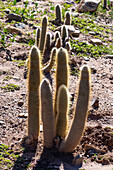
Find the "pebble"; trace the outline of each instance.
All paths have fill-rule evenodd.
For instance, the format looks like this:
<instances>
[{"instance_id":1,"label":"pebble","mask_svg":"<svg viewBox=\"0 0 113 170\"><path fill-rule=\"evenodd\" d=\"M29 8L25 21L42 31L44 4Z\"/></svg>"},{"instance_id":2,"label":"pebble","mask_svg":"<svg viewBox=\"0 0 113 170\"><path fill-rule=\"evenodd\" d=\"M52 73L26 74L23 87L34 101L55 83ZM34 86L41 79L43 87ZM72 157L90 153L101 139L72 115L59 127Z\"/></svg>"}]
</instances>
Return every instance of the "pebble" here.
<instances>
[{"instance_id":1,"label":"pebble","mask_svg":"<svg viewBox=\"0 0 113 170\"><path fill-rule=\"evenodd\" d=\"M89 61L91 59L87 57L83 57L83 58L85 61Z\"/></svg>"},{"instance_id":2,"label":"pebble","mask_svg":"<svg viewBox=\"0 0 113 170\"><path fill-rule=\"evenodd\" d=\"M99 107L99 98L98 97L96 98L92 101L92 104L91 104L94 109L98 109Z\"/></svg>"},{"instance_id":3,"label":"pebble","mask_svg":"<svg viewBox=\"0 0 113 170\"><path fill-rule=\"evenodd\" d=\"M70 14L74 17L78 17L79 15L79 13L78 12Z\"/></svg>"},{"instance_id":4,"label":"pebble","mask_svg":"<svg viewBox=\"0 0 113 170\"><path fill-rule=\"evenodd\" d=\"M0 125L3 125L4 123L4 121L0 120Z\"/></svg>"},{"instance_id":5,"label":"pebble","mask_svg":"<svg viewBox=\"0 0 113 170\"><path fill-rule=\"evenodd\" d=\"M96 33L92 31L89 31L89 34L92 35L96 35Z\"/></svg>"},{"instance_id":6,"label":"pebble","mask_svg":"<svg viewBox=\"0 0 113 170\"><path fill-rule=\"evenodd\" d=\"M82 156L78 154L73 160L72 162L74 165L78 165L82 164L83 160L83 156Z\"/></svg>"},{"instance_id":7,"label":"pebble","mask_svg":"<svg viewBox=\"0 0 113 170\"><path fill-rule=\"evenodd\" d=\"M89 42L93 44L100 45L102 45L102 41L99 39L90 39L90 41Z\"/></svg>"},{"instance_id":8,"label":"pebble","mask_svg":"<svg viewBox=\"0 0 113 170\"><path fill-rule=\"evenodd\" d=\"M21 29L25 29L25 24L23 23L18 23L13 25L16 26L14 27Z\"/></svg>"},{"instance_id":9,"label":"pebble","mask_svg":"<svg viewBox=\"0 0 113 170\"><path fill-rule=\"evenodd\" d=\"M22 35L24 33L21 31L22 30L13 26L7 26L6 28L10 33L14 33L20 35Z\"/></svg>"},{"instance_id":10,"label":"pebble","mask_svg":"<svg viewBox=\"0 0 113 170\"><path fill-rule=\"evenodd\" d=\"M107 58L113 59L113 55L106 55L106 59Z\"/></svg>"},{"instance_id":11,"label":"pebble","mask_svg":"<svg viewBox=\"0 0 113 170\"><path fill-rule=\"evenodd\" d=\"M22 106L24 104L23 101L18 101L18 106Z\"/></svg>"},{"instance_id":12,"label":"pebble","mask_svg":"<svg viewBox=\"0 0 113 170\"><path fill-rule=\"evenodd\" d=\"M28 118L26 117L28 117L28 113L21 113L17 116L20 117Z\"/></svg>"},{"instance_id":13,"label":"pebble","mask_svg":"<svg viewBox=\"0 0 113 170\"><path fill-rule=\"evenodd\" d=\"M9 14L11 12L10 9L5 9L4 13L5 12L7 14Z\"/></svg>"},{"instance_id":14,"label":"pebble","mask_svg":"<svg viewBox=\"0 0 113 170\"><path fill-rule=\"evenodd\" d=\"M72 34L72 36L77 37L80 35L80 30L75 30Z\"/></svg>"}]
</instances>

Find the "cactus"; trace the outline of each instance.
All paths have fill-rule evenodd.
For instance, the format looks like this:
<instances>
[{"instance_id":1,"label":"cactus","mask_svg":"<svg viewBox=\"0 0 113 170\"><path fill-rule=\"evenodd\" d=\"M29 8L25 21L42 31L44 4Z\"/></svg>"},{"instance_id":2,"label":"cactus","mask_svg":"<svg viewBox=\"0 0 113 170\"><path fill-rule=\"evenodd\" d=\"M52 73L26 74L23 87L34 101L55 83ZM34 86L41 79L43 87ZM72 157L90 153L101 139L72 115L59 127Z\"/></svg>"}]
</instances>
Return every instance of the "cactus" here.
<instances>
[{"instance_id":1,"label":"cactus","mask_svg":"<svg viewBox=\"0 0 113 170\"><path fill-rule=\"evenodd\" d=\"M60 23L62 21L61 17L62 18L61 12L61 8L60 4L57 4L55 8L56 12L56 21L57 19Z\"/></svg>"},{"instance_id":2,"label":"cactus","mask_svg":"<svg viewBox=\"0 0 113 170\"><path fill-rule=\"evenodd\" d=\"M45 67L43 68L43 72L47 73L50 72L50 71L52 68L55 62L56 58L56 48L53 48L51 52L51 56L49 64Z\"/></svg>"},{"instance_id":3,"label":"cactus","mask_svg":"<svg viewBox=\"0 0 113 170\"><path fill-rule=\"evenodd\" d=\"M62 44L61 38L57 38L56 41L55 47L58 48L59 48L63 45Z\"/></svg>"},{"instance_id":4,"label":"cactus","mask_svg":"<svg viewBox=\"0 0 113 170\"><path fill-rule=\"evenodd\" d=\"M70 12L69 11L66 11L66 16L65 25L71 25L71 20L70 17L71 19Z\"/></svg>"},{"instance_id":5,"label":"cactus","mask_svg":"<svg viewBox=\"0 0 113 170\"><path fill-rule=\"evenodd\" d=\"M32 136L35 141L38 138L40 129L39 130L40 126L39 124L40 122L40 102L39 97L40 99L39 92L39 88L41 77L41 73L40 56L40 52L36 46L33 46L31 49L29 57L29 61L28 74L28 92L27 99L28 105L27 103L28 115L28 137Z\"/></svg>"},{"instance_id":6,"label":"cactus","mask_svg":"<svg viewBox=\"0 0 113 170\"><path fill-rule=\"evenodd\" d=\"M55 117L57 114L56 106L57 100L58 89L63 83L67 88L68 86L68 75L69 71L68 60L68 55L67 50L66 50L61 47L57 52L56 67L56 77L55 75L56 79L56 84L55 99L54 107L55 113Z\"/></svg>"},{"instance_id":7,"label":"cactus","mask_svg":"<svg viewBox=\"0 0 113 170\"><path fill-rule=\"evenodd\" d=\"M44 138L44 143L45 147L49 148L53 146L53 140L55 136L55 116L53 111L52 96L52 91L48 80L46 79L44 79L41 83L41 97L42 115L43 128Z\"/></svg>"},{"instance_id":8,"label":"cactus","mask_svg":"<svg viewBox=\"0 0 113 170\"><path fill-rule=\"evenodd\" d=\"M54 35L54 39L57 40L55 39L60 38L60 32L58 31L56 31Z\"/></svg>"},{"instance_id":9,"label":"cactus","mask_svg":"<svg viewBox=\"0 0 113 170\"><path fill-rule=\"evenodd\" d=\"M65 85L61 85L58 90L57 103L57 114L58 112L56 119L56 136L61 136L59 137L65 138L66 134L67 134L68 126L68 114L69 98L68 91L66 86Z\"/></svg>"},{"instance_id":10,"label":"cactus","mask_svg":"<svg viewBox=\"0 0 113 170\"><path fill-rule=\"evenodd\" d=\"M87 66L83 66L81 71L79 83L78 93L76 105L74 119L72 125L68 134L65 139L61 142L59 149L60 152L69 152L73 151L79 142L83 133L87 116L88 107L89 103L90 91L90 71L88 67Z\"/></svg>"},{"instance_id":11,"label":"cactus","mask_svg":"<svg viewBox=\"0 0 113 170\"><path fill-rule=\"evenodd\" d=\"M36 33L36 46L38 47L39 46L40 36L40 28L37 28Z\"/></svg>"},{"instance_id":12,"label":"cactus","mask_svg":"<svg viewBox=\"0 0 113 170\"><path fill-rule=\"evenodd\" d=\"M51 46L51 34L49 33L47 33L46 44L46 49L49 50L50 50Z\"/></svg>"},{"instance_id":13,"label":"cactus","mask_svg":"<svg viewBox=\"0 0 113 170\"><path fill-rule=\"evenodd\" d=\"M47 17L45 17L47 16L43 17L42 22L42 27L41 31L40 40L39 48L42 54L43 53L44 53L45 44L46 40L46 36L47 26L48 20L47 22Z\"/></svg>"},{"instance_id":14,"label":"cactus","mask_svg":"<svg viewBox=\"0 0 113 170\"><path fill-rule=\"evenodd\" d=\"M68 33L67 28L64 24L61 29L61 37L62 39L63 47L65 47L65 40L68 36Z\"/></svg>"},{"instance_id":15,"label":"cactus","mask_svg":"<svg viewBox=\"0 0 113 170\"><path fill-rule=\"evenodd\" d=\"M71 47L69 42L66 42L65 47L68 52L70 51Z\"/></svg>"}]
</instances>

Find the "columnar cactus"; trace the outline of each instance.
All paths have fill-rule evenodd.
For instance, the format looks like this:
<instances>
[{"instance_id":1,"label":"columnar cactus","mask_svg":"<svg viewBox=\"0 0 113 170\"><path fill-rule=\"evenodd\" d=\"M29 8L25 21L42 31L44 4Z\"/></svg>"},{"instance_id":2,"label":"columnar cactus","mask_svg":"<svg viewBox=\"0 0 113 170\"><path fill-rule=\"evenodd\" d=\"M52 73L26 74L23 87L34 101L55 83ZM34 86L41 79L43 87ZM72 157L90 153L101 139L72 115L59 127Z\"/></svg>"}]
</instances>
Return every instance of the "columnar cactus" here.
<instances>
[{"instance_id":1,"label":"columnar cactus","mask_svg":"<svg viewBox=\"0 0 113 170\"><path fill-rule=\"evenodd\" d=\"M56 12L56 18L60 23L62 20L61 8L60 4L57 4L55 8Z\"/></svg>"},{"instance_id":2,"label":"columnar cactus","mask_svg":"<svg viewBox=\"0 0 113 170\"><path fill-rule=\"evenodd\" d=\"M71 25L71 19L70 12L68 10L66 13L65 25Z\"/></svg>"},{"instance_id":3,"label":"columnar cactus","mask_svg":"<svg viewBox=\"0 0 113 170\"><path fill-rule=\"evenodd\" d=\"M59 137L65 138L66 134L67 134L68 126L68 112L69 100L69 96L67 87L63 84L63 85L60 86L58 90L57 103L57 109L56 124L56 136L61 136Z\"/></svg>"},{"instance_id":4,"label":"columnar cactus","mask_svg":"<svg viewBox=\"0 0 113 170\"><path fill-rule=\"evenodd\" d=\"M67 27L64 25L63 24L61 31L61 35L63 46L64 48L65 46L65 40L68 36L68 34Z\"/></svg>"},{"instance_id":5,"label":"columnar cactus","mask_svg":"<svg viewBox=\"0 0 113 170\"><path fill-rule=\"evenodd\" d=\"M51 34L49 33L47 33L47 34L46 38L47 36L46 41L46 49L49 50L50 50L51 46Z\"/></svg>"},{"instance_id":6,"label":"columnar cactus","mask_svg":"<svg viewBox=\"0 0 113 170\"><path fill-rule=\"evenodd\" d=\"M47 66L46 65L43 69L42 68L43 72L47 73L50 72L50 71L52 68L55 62L56 58L56 50L58 49L54 48L53 48L51 52L50 62L49 62Z\"/></svg>"},{"instance_id":7,"label":"columnar cactus","mask_svg":"<svg viewBox=\"0 0 113 170\"><path fill-rule=\"evenodd\" d=\"M68 52L70 51L71 47L69 42L66 42L65 47Z\"/></svg>"},{"instance_id":8,"label":"columnar cactus","mask_svg":"<svg viewBox=\"0 0 113 170\"><path fill-rule=\"evenodd\" d=\"M39 46L40 36L40 28L37 28L36 33L36 46L38 47Z\"/></svg>"},{"instance_id":9,"label":"columnar cactus","mask_svg":"<svg viewBox=\"0 0 113 170\"><path fill-rule=\"evenodd\" d=\"M55 103L54 105L55 109L54 107L55 113L55 115L57 115L57 111L56 107L57 99L58 89L63 83L67 88L68 86L69 69L68 62L68 55L67 50L66 50L61 47L57 52L56 67L56 77L55 75L56 80L56 84L55 99Z\"/></svg>"},{"instance_id":10,"label":"columnar cactus","mask_svg":"<svg viewBox=\"0 0 113 170\"><path fill-rule=\"evenodd\" d=\"M57 40L55 39L60 38L60 32L58 31L56 31L54 35L54 39Z\"/></svg>"},{"instance_id":11,"label":"columnar cactus","mask_svg":"<svg viewBox=\"0 0 113 170\"><path fill-rule=\"evenodd\" d=\"M62 44L61 38L57 38L56 41L55 47L58 48L59 48L63 45Z\"/></svg>"},{"instance_id":12,"label":"columnar cactus","mask_svg":"<svg viewBox=\"0 0 113 170\"><path fill-rule=\"evenodd\" d=\"M53 146L53 140L55 136L55 116L53 110L52 96L52 92L49 81L46 79L44 79L41 84L41 106L42 110L41 108L42 116L43 127L44 139L44 143L45 147L49 148Z\"/></svg>"},{"instance_id":13,"label":"columnar cactus","mask_svg":"<svg viewBox=\"0 0 113 170\"><path fill-rule=\"evenodd\" d=\"M39 49L35 46L34 45L31 49L29 57L28 75L28 92L27 99L28 105L27 103L28 115L28 137L31 137L31 135L33 139L36 140L38 139L40 128L40 96L39 89L41 78L41 70L40 57L40 53Z\"/></svg>"},{"instance_id":14,"label":"columnar cactus","mask_svg":"<svg viewBox=\"0 0 113 170\"><path fill-rule=\"evenodd\" d=\"M39 48L42 54L43 53L44 53L45 44L46 40L46 36L47 26L48 20L47 22L47 17L45 17L47 16L43 17L42 22L42 27L41 31L40 40Z\"/></svg>"},{"instance_id":15,"label":"columnar cactus","mask_svg":"<svg viewBox=\"0 0 113 170\"><path fill-rule=\"evenodd\" d=\"M80 77L78 90L78 94L76 103L74 119L69 132L65 139L61 142L61 144L59 148L59 151L64 152L69 152L73 151L79 142L83 133L87 116L88 107L89 103L90 91L90 71L88 67L87 66L83 66L81 72Z\"/></svg>"}]
</instances>

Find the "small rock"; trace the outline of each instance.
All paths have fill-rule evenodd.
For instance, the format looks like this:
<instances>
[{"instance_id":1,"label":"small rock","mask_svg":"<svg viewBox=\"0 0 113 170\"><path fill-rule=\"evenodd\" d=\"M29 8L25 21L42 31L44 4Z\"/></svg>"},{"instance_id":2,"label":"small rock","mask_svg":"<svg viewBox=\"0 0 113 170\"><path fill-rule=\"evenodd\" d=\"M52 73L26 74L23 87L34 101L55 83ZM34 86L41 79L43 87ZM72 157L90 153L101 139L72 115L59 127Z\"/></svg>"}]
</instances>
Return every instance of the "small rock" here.
<instances>
[{"instance_id":1,"label":"small rock","mask_svg":"<svg viewBox=\"0 0 113 170\"><path fill-rule=\"evenodd\" d=\"M99 107L99 98L98 97L94 99L92 103L92 107L95 109L98 109Z\"/></svg>"},{"instance_id":2,"label":"small rock","mask_svg":"<svg viewBox=\"0 0 113 170\"><path fill-rule=\"evenodd\" d=\"M93 44L100 45L102 45L102 41L99 39L90 39L90 41L89 42Z\"/></svg>"},{"instance_id":3,"label":"small rock","mask_svg":"<svg viewBox=\"0 0 113 170\"><path fill-rule=\"evenodd\" d=\"M77 7L77 11L80 12L95 12L97 10L98 6L99 5L101 1L99 0L81 0Z\"/></svg>"},{"instance_id":4,"label":"small rock","mask_svg":"<svg viewBox=\"0 0 113 170\"><path fill-rule=\"evenodd\" d=\"M22 117L27 118L28 116L28 114L26 113L21 113L17 116L20 117Z\"/></svg>"},{"instance_id":5,"label":"small rock","mask_svg":"<svg viewBox=\"0 0 113 170\"><path fill-rule=\"evenodd\" d=\"M25 24L23 23L20 23L13 25L17 28L21 29L25 29Z\"/></svg>"},{"instance_id":6,"label":"small rock","mask_svg":"<svg viewBox=\"0 0 113 170\"><path fill-rule=\"evenodd\" d=\"M80 30L75 30L72 34L72 36L77 37L80 35Z\"/></svg>"},{"instance_id":7,"label":"small rock","mask_svg":"<svg viewBox=\"0 0 113 170\"><path fill-rule=\"evenodd\" d=\"M83 157L81 155L77 155L73 160L72 162L74 165L78 165L82 164L83 160Z\"/></svg>"},{"instance_id":8,"label":"small rock","mask_svg":"<svg viewBox=\"0 0 113 170\"><path fill-rule=\"evenodd\" d=\"M78 12L70 14L74 17L78 17L79 15L79 13Z\"/></svg>"},{"instance_id":9,"label":"small rock","mask_svg":"<svg viewBox=\"0 0 113 170\"><path fill-rule=\"evenodd\" d=\"M7 16L8 20L14 20L20 22L22 19L23 18L19 15L12 13Z\"/></svg>"},{"instance_id":10,"label":"small rock","mask_svg":"<svg viewBox=\"0 0 113 170\"><path fill-rule=\"evenodd\" d=\"M96 33L92 31L89 31L89 34L92 35L96 35Z\"/></svg>"},{"instance_id":11,"label":"small rock","mask_svg":"<svg viewBox=\"0 0 113 170\"><path fill-rule=\"evenodd\" d=\"M24 104L23 101L18 101L18 106L22 106Z\"/></svg>"},{"instance_id":12,"label":"small rock","mask_svg":"<svg viewBox=\"0 0 113 170\"><path fill-rule=\"evenodd\" d=\"M3 11L7 14L9 14L11 12L10 9L6 9Z\"/></svg>"},{"instance_id":13,"label":"small rock","mask_svg":"<svg viewBox=\"0 0 113 170\"><path fill-rule=\"evenodd\" d=\"M113 59L113 55L106 55L106 58Z\"/></svg>"},{"instance_id":14,"label":"small rock","mask_svg":"<svg viewBox=\"0 0 113 170\"><path fill-rule=\"evenodd\" d=\"M4 121L0 120L0 125L3 125L4 123Z\"/></svg>"},{"instance_id":15,"label":"small rock","mask_svg":"<svg viewBox=\"0 0 113 170\"><path fill-rule=\"evenodd\" d=\"M83 57L83 58L85 61L89 61L91 59L87 57Z\"/></svg>"},{"instance_id":16,"label":"small rock","mask_svg":"<svg viewBox=\"0 0 113 170\"><path fill-rule=\"evenodd\" d=\"M94 75L95 74L97 70L96 70L95 66L91 66L91 71Z\"/></svg>"},{"instance_id":17,"label":"small rock","mask_svg":"<svg viewBox=\"0 0 113 170\"><path fill-rule=\"evenodd\" d=\"M10 33L14 33L20 35L24 34L23 33L21 30L21 29L11 26L7 26L6 28Z\"/></svg>"}]
</instances>

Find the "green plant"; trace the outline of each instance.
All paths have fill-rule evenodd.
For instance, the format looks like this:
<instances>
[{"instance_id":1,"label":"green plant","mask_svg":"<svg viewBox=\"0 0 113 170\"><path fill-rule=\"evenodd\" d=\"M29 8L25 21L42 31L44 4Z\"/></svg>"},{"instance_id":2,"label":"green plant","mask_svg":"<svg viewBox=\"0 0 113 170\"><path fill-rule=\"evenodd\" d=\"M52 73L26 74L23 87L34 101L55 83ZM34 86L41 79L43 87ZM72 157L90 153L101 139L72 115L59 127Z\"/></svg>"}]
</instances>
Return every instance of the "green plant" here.
<instances>
[{"instance_id":1,"label":"green plant","mask_svg":"<svg viewBox=\"0 0 113 170\"><path fill-rule=\"evenodd\" d=\"M40 52L36 46L33 46L31 49L29 57L28 75L28 92L27 99L28 105L27 103L28 113L28 134L29 138L34 139L32 140L37 140L40 130L40 123L39 125L40 119L40 96L39 89L41 77L41 73L40 68L41 70L40 57Z\"/></svg>"},{"instance_id":2,"label":"green plant","mask_svg":"<svg viewBox=\"0 0 113 170\"><path fill-rule=\"evenodd\" d=\"M61 8L60 4L57 4L55 7L56 19L56 21L57 19L60 23L62 20Z\"/></svg>"},{"instance_id":3,"label":"green plant","mask_svg":"<svg viewBox=\"0 0 113 170\"><path fill-rule=\"evenodd\" d=\"M71 25L71 17L70 12L67 11L66 14L65 25Z\"/></svg>"},{"instance_id":4,"label":"green plant","mask_svg":"<svg viewBox=\"0 0 113 170\"><path fill-rule=\"evenodd\" d=\"M20 90L20 86L13 84L9 84L5 86L1 86L1 90L2 89L5 91L12 91L13 92L15 90Z\"/></svg>"},{"instance_id":5,"label":"green plant","mask_svg":"<svg viewBox=\"0 0 113 170\"><path fill-rule=\"evenodd\" d=\"M41 32L40 41L39 48L42 54L44 51L45 44L46 36L47 26L48 22L47 17L43 17L42 22L42 27Z\"/></svg>"}]
</instances>

